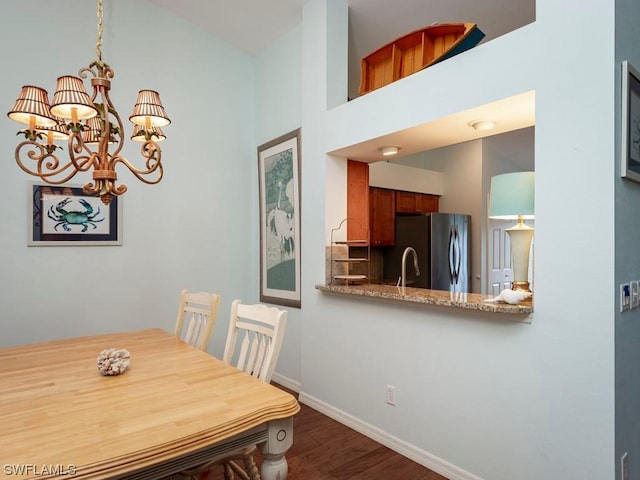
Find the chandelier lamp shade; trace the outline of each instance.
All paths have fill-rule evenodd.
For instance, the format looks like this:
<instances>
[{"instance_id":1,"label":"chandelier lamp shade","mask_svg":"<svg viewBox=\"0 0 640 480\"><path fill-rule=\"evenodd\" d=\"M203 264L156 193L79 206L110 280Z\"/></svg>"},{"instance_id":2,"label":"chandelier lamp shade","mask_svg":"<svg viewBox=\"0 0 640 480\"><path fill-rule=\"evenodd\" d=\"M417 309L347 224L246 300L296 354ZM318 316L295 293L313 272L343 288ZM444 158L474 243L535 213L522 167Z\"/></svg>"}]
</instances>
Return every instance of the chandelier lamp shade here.
<instances>
[{"instance_id":1,"label":"chandelier lamp shade","mask_svg":"<svg viewBox=\"0 0 640 480\"><path fill-rule=\"evenodd\" d=\"M49 184L59 185L68 182L79 172L92 172L93 181L83 185L83 193L98 196L107 206L114 196L120 196L127 191L126 185L117 183L116 165L122 164L139 180L148 184L155 184L161 181L163 174L159 142L166 138L160 127L165 127L171 123L166 113L158 92L153 90L140 90L129 120L134 125L131 140L142 143L140 152L145 161L144 168L137 168L120 154L124 144L124 125L109 96L114 71L102 59L103 8L101 0L97 0L98 32L96 43L97 60L80 70L77 76L66 75L58 78L55 91L50 104L47 91L39 87L29 85L23 86L13 107L8 113L8 118L28 126L17 133L25 138L16 148L15 159L21 169ZM57 151L64 148L56 145L55 141L66 141L67 159ZM91 94L85 89L84 80L90 78Z\"/></svg>"}]
</instances>

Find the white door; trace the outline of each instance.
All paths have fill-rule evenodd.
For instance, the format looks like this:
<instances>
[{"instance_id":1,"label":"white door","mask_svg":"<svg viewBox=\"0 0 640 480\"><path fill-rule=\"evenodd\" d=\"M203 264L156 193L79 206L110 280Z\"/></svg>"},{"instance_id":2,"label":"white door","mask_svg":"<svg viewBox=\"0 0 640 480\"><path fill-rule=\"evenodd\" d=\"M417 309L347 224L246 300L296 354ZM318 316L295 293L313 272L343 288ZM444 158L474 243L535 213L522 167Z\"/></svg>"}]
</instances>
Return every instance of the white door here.
<instances>
[{"instance_id":1,"label":"white door","mask_svg":"<svg viewBox=\"0 0 640 480\"><path fill-rule=\"evenodd\" d=\"M510 288L513 280L513 272L511 262L510 240L506 230L513 225L513 221L509 221L488 219L488 254L487 258L488 266L488 290L487 294L495 296L499 294L503 289Z\"/></svg>"}]
</instances>

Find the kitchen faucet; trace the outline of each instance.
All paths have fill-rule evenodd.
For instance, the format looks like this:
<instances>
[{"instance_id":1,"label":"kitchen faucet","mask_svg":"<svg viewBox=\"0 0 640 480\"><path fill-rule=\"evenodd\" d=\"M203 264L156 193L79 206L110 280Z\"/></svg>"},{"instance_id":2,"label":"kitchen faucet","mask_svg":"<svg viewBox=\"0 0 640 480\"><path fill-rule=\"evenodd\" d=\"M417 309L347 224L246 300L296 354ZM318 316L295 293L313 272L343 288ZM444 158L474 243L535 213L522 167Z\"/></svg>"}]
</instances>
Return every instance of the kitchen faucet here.
<instances>
[{"instance_id":1,"label":"kitchen faucet","mask_svg":"<svg viewBox=\"0 0 640 480\"><path fill-rule=\"evenodd\" d=\"M420 271L419 271L417 254L414 248L410 247L406 247L403 253L402 258L401 283L403 296L405 292L406 276L406 260L409 253L413 253L414 265L416 276L420 276Z\"/></svg>"}]
</instances>

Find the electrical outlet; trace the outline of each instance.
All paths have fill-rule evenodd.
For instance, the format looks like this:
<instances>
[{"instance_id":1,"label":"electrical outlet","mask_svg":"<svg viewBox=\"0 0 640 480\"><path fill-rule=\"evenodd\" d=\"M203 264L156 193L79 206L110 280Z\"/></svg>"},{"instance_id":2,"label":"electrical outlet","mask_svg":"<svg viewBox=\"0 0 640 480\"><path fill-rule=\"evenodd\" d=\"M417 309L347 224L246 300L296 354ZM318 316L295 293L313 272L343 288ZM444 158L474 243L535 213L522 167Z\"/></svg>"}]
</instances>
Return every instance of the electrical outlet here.
<instances>
[{"instance_id":1,"label":"electrical outlet","mask_svg":"<svg viewBox=\"0 0 640 480\"><path fill-rule=\"evenodd\" d=\"M629 308L634 309L640 306L640 300L639 283L637 280L635 281L630 282L631 298L631 304Z\"/></svg>"},{"instance_id":2,"label":"electrical outlet","mask_svg":"<svg viewBox=\"0 0 640 480\"><path fill-rule=\"evenodd\" d=\"M395 386L386 385L386 403L392 406L396 406L396 390Z\"/></svg>"},{"instance_id":3,"label":"electrical outlet","mask_svg":"<svg viewBox=\"0 0 640 480\"><path fill-rule=\"evenodd\" d=\"M620 311L623 312L630 309L631 305L631 300L630 283L625 283L620 285Z\"/></svg>"},{"instance_id":4,"label":"electrical outlet","mask_svg":"<svg viewBox=\"0 0 640 480\"><path fill-rule=\"evenodd\" d=\"M621 457L621 479L624 480L628 480L630 479L629 474L628 455L626 451Z\"/></svg>"}]
</instances>

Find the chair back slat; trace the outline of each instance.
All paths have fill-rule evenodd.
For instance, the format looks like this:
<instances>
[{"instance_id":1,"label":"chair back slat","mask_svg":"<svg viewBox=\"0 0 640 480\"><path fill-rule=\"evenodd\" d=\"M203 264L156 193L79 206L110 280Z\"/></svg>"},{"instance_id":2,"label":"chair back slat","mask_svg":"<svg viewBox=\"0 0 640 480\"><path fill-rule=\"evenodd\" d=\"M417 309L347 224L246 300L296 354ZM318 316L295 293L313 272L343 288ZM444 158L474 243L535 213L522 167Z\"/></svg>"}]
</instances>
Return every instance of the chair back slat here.
<instances>
[{"instance_id":1,"label":"chair back slat","mask_svg":"<svg viewBox=\"0 0 640 480\"><path fill-rule=\"evenodd\" d=\"M256 361L254 365L254 376L259 377L262 373L263 366L267 363L266 361L269 353L268 344L271 343L267 336L261 335L257 346Z\"/></svg>"},{"instance_id":2,"label":"chair back slat","mask_svg":"<svg viewBox=\"0 0 640 480\"><path fill-rule=\"evenodd\" d=\"M258 349L257 351L258 342L257 338L255 334L250 342L250 348L248 357L244 368L246 372L254 376L258 376L259 372L256 368L256 362L260 359L257 357Z\"/></svg>"},{"instance_id":3,"label":"chair back slat","mask_svg":"<svg viewBox=\"0 0 640 480\"><path fill-rule=\"evenodd\" d=\"M203 350L207 350L216 320L220 301L220 295L204 292L198 293L188 292L186 289L181 292L179 309L174 331L174 334L186 342ZM186 333L182 332L186 322Z\"/></svg>"},{"instance_id":4,"label":"chair back slat","mask_svg":"<svg viewBox=\"0 0 640 480\"><path fill-rule=\"evenodd\" d=\"M239 355L236 363L236 367L244 371L246 367L248 354L249 354L250 340L248 333L246 331L242 338L241 346Z\"/></svg>"},{"instance_id":5,"label":"chair back slat","mask_svg":"<svg viewBox=\"0 0 640 480\"><path fill-rule=\"evenodd\" d=\"M276 308L260 304L250 305L241 304L240 300L235 300L232 305L228 336L223 357L223 361L227 362L265 382L270 382L282 345L286 323L287 312ZM234 358L239 332L243 332L238 351Z\"/></svg>"},{"instance_id":6,"label":"chair back slat","mask_svg":"<svg viewBox=\"0 0 640 480\"><path fill-rule=\"evenodd\" d=\"M187 324L188 326L187 331L183 337L184 341L190 344L194 345L196 342L196 338L194 338L196 335L196 323L193 318L192 316L188 319ZM198 324L197 330L199 331L200 327Z\"/></svg>"},{"instance_id":7,"label":"chair back slat","mask_svg":"<svg viewBox=\"0 0 640 480\"><path fill-rule=\"evenodd\" d=\"M206 334L208 322L208 315L201 313L194 313L188 317L188 328L183 339L188 343L192 345L200 345L203 341Z\"/></svg>"}]
</instances>

